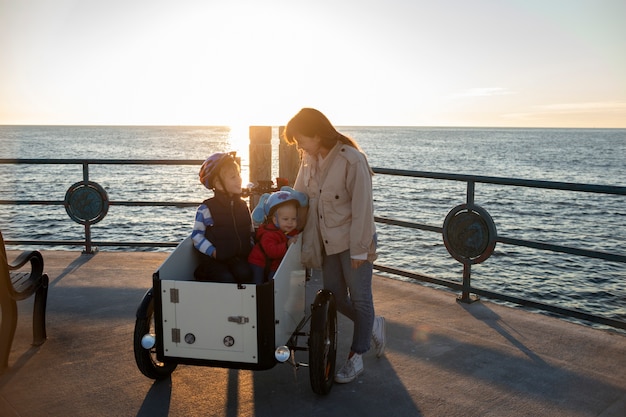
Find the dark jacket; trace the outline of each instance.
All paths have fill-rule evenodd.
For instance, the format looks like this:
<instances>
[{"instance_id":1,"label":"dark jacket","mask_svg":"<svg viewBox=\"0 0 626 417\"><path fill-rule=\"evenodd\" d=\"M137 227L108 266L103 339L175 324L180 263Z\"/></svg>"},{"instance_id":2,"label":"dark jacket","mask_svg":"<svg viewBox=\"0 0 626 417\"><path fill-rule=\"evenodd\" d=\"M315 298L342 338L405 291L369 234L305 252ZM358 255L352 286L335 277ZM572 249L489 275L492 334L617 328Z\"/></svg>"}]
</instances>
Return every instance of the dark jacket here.
<instances>
[{"instance_id":1,"label":"dark jacket","mask_svg":"<svg viewBox=\"0 0 626 417\"><path fill-rule=\"evenodd\" d=\"M214 224L206 229L205 236L215 247L218 260L224 260L236 257L245 260L249 255L252 245L251 241L252 233L251 218L249 209L245 201L238 196L229 197L226 193L220 192L216 190L214 197L204 201L204 204L209 208Z\"/></svg>"}]
</instances>

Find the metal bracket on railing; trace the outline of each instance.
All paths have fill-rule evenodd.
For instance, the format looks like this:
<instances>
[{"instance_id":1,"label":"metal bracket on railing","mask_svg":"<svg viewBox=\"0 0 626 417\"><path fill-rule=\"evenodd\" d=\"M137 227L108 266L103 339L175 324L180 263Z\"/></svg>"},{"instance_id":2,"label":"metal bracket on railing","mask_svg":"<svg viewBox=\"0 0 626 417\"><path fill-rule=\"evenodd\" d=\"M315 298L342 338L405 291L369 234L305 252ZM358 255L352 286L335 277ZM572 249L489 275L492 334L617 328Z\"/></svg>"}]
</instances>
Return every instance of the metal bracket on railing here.
<instances>
[{"instance_id":1,"label":"metal bracket on railing","mask_svg":"<svg viewBox=\"0 0 626 417\"><path fill-rule=\"evenodd\" d=\"M492 218L486 210L474 204L461 204L452 209L445 218L443 226L443 240L448 251L453 257L464 265L463 282L463 291L459 300L463 302L473 302L479 298L470 298L470 281L471 265L483 262L493 253L496 243L497 231Z\"/></svg>"},{"instance_id":2,"label":"metal bracket on railing","mask_svg":"<svg viewBox=\"0 0 626 417\"><path fill-rule=\"evenodd\" d=\"M74 184L67 190L64 201L64 205L67 213L70 217L74 221L85 226L85 253L92 254L93 252L91 245L90 226L102 220L106 215L108 211L109 203L108 195L105 189L95 182L85 180Z\"/></svg>"},{"instance_id":3,"label":"metal bracket on railing","mask_svg":"<svg viewBox=\"0 0 626 417\"><path fill-rule=\"evenodd\" d=\"M497 233L495 225L491 217L488 212L479 206L472 204L462 204L452 209L445 218L443 226L443 235L444 243L449 253L458 261L465 264L475 264L480 263L487 259L493 252L495 248Z\"/></svg>"}]
</instances>

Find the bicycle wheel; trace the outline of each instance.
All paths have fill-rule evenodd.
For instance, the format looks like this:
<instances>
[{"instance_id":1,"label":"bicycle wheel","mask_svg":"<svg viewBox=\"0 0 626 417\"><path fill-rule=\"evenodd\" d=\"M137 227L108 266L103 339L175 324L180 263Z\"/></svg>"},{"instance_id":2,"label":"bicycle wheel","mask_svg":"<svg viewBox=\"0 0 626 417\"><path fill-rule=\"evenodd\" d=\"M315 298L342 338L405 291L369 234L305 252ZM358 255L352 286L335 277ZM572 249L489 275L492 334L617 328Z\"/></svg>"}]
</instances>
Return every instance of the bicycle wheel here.
<instances>
[{"instance_id":1,"label":"bicycle wheel","mask_svg":"<svg viewBox=\"0 0 626 417\"><path fill-rule=\"evenodd\" d=\"M317 295L315 301L312 306L311 316L311 326L309 338L309 363L310 381L312 389L316 394L325 395L329 393L333 385L336 361L337 341L337 317L335 301L333 294L325 290L321 290Z\"/></svg>"}]
</instances>

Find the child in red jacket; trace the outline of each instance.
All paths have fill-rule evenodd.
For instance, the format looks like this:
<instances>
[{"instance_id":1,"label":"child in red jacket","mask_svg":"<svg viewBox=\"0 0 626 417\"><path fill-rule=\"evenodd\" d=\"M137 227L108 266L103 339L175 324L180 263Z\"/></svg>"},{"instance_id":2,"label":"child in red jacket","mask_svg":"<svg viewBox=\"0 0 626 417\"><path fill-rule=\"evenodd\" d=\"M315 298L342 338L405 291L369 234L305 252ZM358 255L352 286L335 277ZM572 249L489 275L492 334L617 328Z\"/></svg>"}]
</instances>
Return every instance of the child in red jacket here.
<instances>
[{"instance_id":1,"label":"child in red jacket","mask_svg":"<svg viewBox=\"0 0 626 417\"><path fill-rule=\"evenodd\" d=\"M307 200L306 196L288 187L283 187L280 191L263 195L253 213L253 219L257 222L264 221L259 227L256 233L256 243L248 257L253 273L253 279L256 284L261 284L272 279L290 245L296 242L298 233L297 226L297 211L300 206L306 206Z\"/></svg>"}]
</instances>

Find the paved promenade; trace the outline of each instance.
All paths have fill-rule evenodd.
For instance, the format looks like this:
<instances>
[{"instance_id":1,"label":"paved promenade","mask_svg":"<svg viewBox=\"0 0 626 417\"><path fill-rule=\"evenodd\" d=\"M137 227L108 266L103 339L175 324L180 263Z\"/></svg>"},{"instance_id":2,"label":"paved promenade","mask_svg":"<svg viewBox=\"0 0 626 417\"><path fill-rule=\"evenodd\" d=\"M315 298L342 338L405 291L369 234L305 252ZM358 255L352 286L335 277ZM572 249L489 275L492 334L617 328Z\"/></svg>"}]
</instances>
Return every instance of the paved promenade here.
<instances>
[{"instance_id":1,"label":"paved promenade","mask_svg":"<svg viewBox=\"0 0 626 417\"><path fill-rule=\"evenodd\" d=\"M50 279L47 322L48 341L39 348L30 347L32 300L19 303L19 323L6 374L0 375L0 417L80 416L183 416L281 416L404 417L495 416L583 416L626 417L626 336L609 331L598 330L552 318L482 301L470 305L458 304L453 293L375 276L374 293L377 314L386 316L388 343L385 357L378 359L370 352L364 356L365 371L353 384L335 385L328 396L317 396L310 388L308 370L302 367L296 372L285 363L266 371L245 371L180 365L168 380L156 382L143 376L134 364L132 341L135 310L146 289L151 286L151 274L166 257L165 253L100 252L95 257L67 251L42 251ZM345 359L352 329L340 315L338 365ZM17 252L8 252L12 259Z\"/></svg>"}]
</instances>

